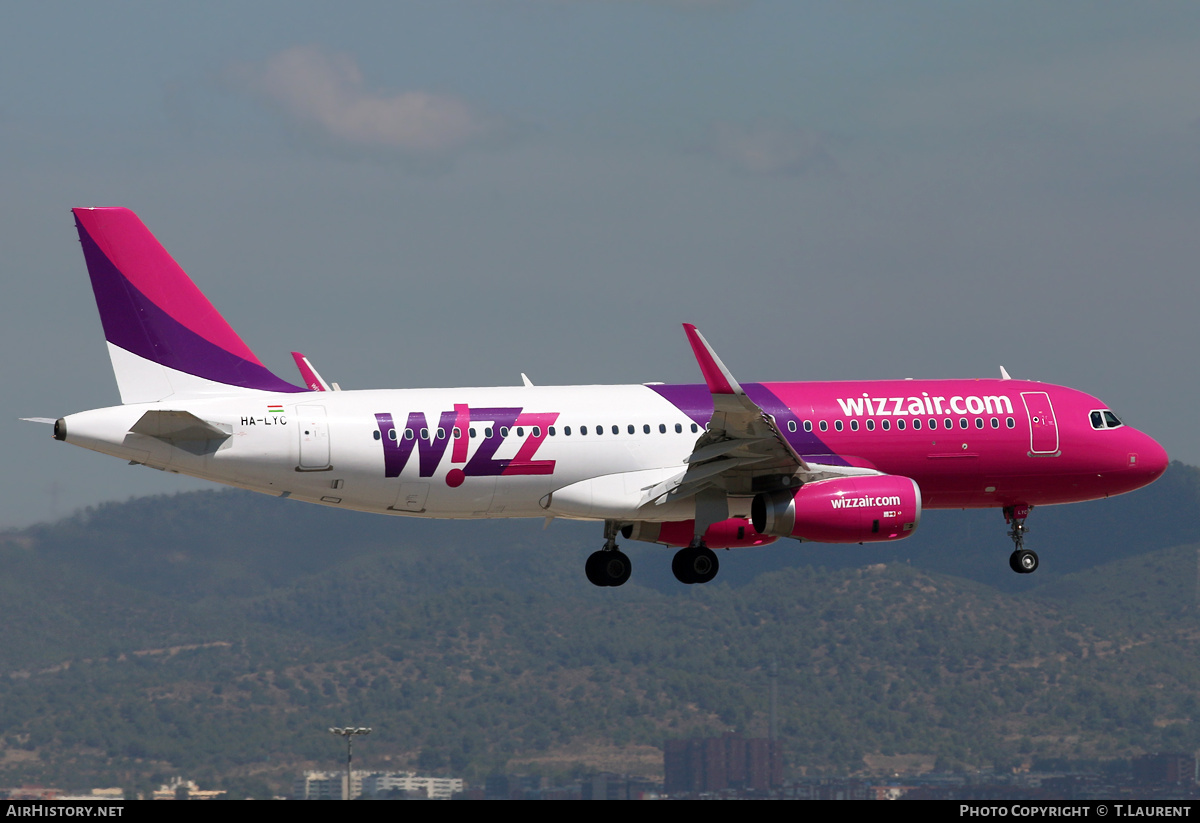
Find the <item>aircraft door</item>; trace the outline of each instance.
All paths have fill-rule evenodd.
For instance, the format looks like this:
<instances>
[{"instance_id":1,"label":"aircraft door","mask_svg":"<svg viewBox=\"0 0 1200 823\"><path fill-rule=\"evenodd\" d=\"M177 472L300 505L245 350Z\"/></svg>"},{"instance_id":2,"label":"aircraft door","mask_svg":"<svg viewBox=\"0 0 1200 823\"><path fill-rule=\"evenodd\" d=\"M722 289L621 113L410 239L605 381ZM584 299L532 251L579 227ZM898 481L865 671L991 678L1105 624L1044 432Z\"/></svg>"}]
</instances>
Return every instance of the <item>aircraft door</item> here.
<instances>
[{"instance_id":1,"label":"aircraft door","mask_svg":"<svg viewBox=\"0 0 1200 823\"><path fill-rule=\"evenodd\" d=\"M296 407L299 441L299 471L323 471L331 469L330 456L329 430L324 406L310 405L300 405Z\"/></svg>"},{"instance_id":2,"label":"aircraft door","mask_svg":"<svg viewBox=\"0 0 1200 823\"><path fill-rule=\"evenodd\" d=\"M1030 454L1037 455L1057 456L1059 452L1059 437L1053 408L1048 392L1022 392L1021 396L1028 414L1031 436Z\"/></svg>"}]
</instances>

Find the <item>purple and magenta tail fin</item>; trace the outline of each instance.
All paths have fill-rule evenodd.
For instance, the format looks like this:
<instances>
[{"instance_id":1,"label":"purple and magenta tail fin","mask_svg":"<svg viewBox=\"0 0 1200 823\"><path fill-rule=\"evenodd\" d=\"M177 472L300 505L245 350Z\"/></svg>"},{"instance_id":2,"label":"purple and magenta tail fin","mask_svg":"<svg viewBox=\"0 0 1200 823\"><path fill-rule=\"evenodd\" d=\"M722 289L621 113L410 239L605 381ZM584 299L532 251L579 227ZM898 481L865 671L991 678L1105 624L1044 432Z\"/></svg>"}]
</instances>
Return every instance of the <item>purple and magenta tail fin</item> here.
<instances>
[{"instance_id":1,"label":"purple and magenta tail fin","mask_svg":"<svg viewBox=\"0 0 1200 823\"><path fill-rule=\"evenodd\" d=\"M123 404L153 402L172 397L228 394L244 390L273 392L306 392L269 372L133 212L123 208L75 208L73 212Z\"/></svg>"}]
</instances>

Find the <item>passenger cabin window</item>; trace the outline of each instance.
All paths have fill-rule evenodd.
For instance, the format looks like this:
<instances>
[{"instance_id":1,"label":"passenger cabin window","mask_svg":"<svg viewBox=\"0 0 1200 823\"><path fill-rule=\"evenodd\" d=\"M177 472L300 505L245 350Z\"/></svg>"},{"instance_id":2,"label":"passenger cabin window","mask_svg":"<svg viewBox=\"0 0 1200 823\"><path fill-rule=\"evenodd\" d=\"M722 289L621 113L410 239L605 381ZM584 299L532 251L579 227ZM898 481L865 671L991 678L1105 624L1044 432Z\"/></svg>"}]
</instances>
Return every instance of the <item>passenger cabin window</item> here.
<instances>
[{"instance_id":1,"label":"passenger cabin window","mask_svg":"<svg viewBox=\"0 0 1200 823\"><path fill-rule=\"evenodd\" d=\"M682 433L682 425L678 423L676 424L675 425L675 432L678 433Z\"/></svg>"},{"instance_id":2,"label":"passenger cabin window","mask_svg":"<svg viewBox=\"0 0 1200 823\"><path fill-rule=\"evenodd\" d=\"M793 433L797 431L796 421L792 420L789 420L787 425L788 431Z\"/></svg>"}]
</instances>

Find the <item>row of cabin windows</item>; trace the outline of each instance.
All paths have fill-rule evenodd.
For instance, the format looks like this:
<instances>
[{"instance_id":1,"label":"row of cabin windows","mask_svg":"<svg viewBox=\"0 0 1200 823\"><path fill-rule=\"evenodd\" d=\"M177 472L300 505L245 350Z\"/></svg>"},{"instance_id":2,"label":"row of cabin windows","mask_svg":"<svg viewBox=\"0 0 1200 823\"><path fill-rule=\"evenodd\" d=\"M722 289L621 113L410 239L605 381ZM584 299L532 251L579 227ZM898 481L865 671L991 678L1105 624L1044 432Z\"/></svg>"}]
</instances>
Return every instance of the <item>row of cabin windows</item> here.
<instances>
[{"instance_id":1,"label":"row of cabin windows","mask_svg":"<svg viewBox=\"0 0 1200 823\"><path fill-rule=\"evenodd\" d=\"M908 422L903 418L896 418L895 422L896 430L903 431L909 426L916 431L922 430L923 421L917 417ZM983 430L988 424L983 417L976 417L973 424L976 429ZM891 431L892 420L885 419L878 421L882 431ZM969 418L963 417L958 420L959 429L967 430L971 425ZM942 422L942 428L949 430L954 429L954 419L947 417ZM857 432L860 428L860 421L852 418L849 422L849 430ZM876 427L876 420L868 418L865 422L866 431L874 431ZM927 422L930 430L938 430L938 419L930 417ZM842 432L846 426L842 420L835 420L833 424L835 431ZM821 433L829 430L829 421L821 420L817 424ZM990 417L990 428L1000 429L1000 420L995 417ZM790 420L787 425L788 432L797 432L797 424L795 420ZM813 432L813 422L805 419L803 426L805 432ZM1015 419L1007 416L1004 424L1010 429L1015 428Z\"/></svg>"},{"instance_id":2,"label":"row of cabin windows","mask_svg":"<svg viewBox=\"0 0 1200 823\"><path fill-rule=\"evenodd\" d=\"M393 428L388 430L388 438L394 441L401 439L410 440L419 435L412 429L407 428L402 431ZM606 433L603 425L590 426L577 426L575 432L580 436L585 436L592 432L598 436ZM439 428L434 431L434 439L439 440L446 438L446 429ZM420 439L430 441L430 430L422 427L419 431ZM542 434L540 426L532 426L529 431L534 438L540 438ZM523 425L512 428L517 437L524 437L526 429ZM493 427L483 427L483 438L492 438L494 433ZM547 435L553 437L559 434L557 426L549 426L546 430ZM500 437L505 438L510 434L510 428L502 425L499 429ZM573 432L572 426L563 426L561 432L563 436L571 436ZM478 435L478 430L471 426L468 430L468 438L475 439ZM680 434L684 432L684 424L676 423L673 428L675 433ZM665 423L657 426L659 434L666 434L669 428ZM457 439L462 436L459 427L453 427L452 436ZM629 423L626 427L627 434L636 434L636 427ZM648 424L643 424L642 428L643 434L650 434L653 428ZM620 426L612 424L610 432L614 435L620 434ZM699 433L699 426L693 422L690 426L690 433ZM376 440L381 440L381 434L377 429L373 434Z\"/></svg>"}]
</instances>

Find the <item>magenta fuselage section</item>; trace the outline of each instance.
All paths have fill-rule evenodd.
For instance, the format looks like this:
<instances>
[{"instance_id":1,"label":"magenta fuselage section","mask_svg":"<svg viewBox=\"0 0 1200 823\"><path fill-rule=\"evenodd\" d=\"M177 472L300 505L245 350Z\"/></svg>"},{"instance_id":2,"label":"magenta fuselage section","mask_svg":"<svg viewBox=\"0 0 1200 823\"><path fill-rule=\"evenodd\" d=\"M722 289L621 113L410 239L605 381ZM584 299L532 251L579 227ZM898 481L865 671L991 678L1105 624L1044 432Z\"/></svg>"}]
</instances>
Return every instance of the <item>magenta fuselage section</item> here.
<instances>
[{"instance_id":1,"label":"magenta fuselage section","mask_svg":"<svg viewBox=\"0 0 1200 823\"><path fill-rule=\"evenodd\" d=\"M1095 427L1091 413L1109 408L1096 397L1068 388L1026 380L909 380L742 384L748 396L773 419L794 450L810 463L867 468L914 479L920 487L924 508L965 508L1055 504L1095 499L1131 491L1155 481L1169 462L1164 449L1149 436L1126 425ZM712 401L705 385L652 387L700 423L707 423L712 413Z\"/></svg>"}]
</instances>

